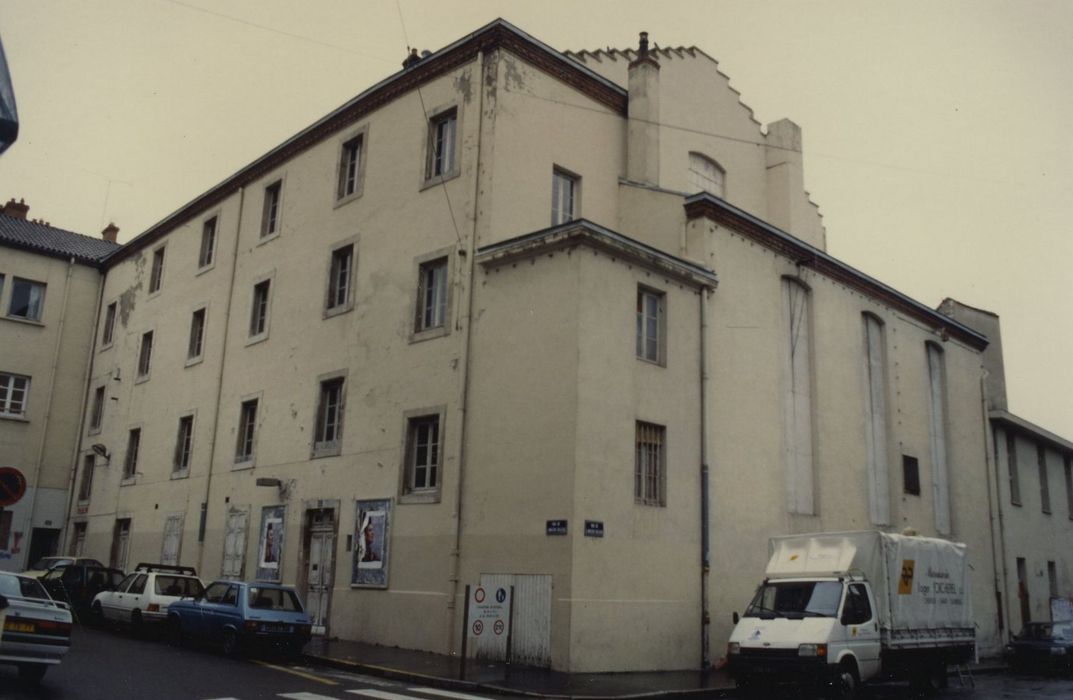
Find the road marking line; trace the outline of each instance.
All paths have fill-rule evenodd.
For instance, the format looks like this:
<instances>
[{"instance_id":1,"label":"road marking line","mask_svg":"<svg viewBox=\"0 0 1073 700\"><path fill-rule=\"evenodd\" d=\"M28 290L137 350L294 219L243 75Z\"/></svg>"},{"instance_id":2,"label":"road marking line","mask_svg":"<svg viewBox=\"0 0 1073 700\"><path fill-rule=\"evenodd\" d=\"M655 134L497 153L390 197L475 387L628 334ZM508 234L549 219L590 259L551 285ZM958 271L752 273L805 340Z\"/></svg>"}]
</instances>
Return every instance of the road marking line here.
<instances>
[{"instance_id":1,"label":"road marking line","mask_svg":"<svg viewBox=\"0 0 1073 700\"><path fill-rule=\"evenodd\" d=\"M409 691L417 692L450 698L457 700L488 700L486 698L479 696L438 689L421 687L410 687Z\"/></svg>"},{"instance_id":2,"label":"road marking line","mask_svg":"<svg viewBox=\"0 0 1073 700\"><path fill-rule=\"evenodd\" d=\"M272 664L254 659L253 662L258 665L287 673L310 680L329 685L336 686L340 684L336 681L332 680L286 667ZM306 700L314 700L312 697Z\"/></svg>"},{"instance_id":3,"label":"road marking line","mask_svg":"<svg viewBox=\"0 0 1073 700\"><path fill-rule=\"evenodd\" d=\"M240 700L239 698L229 697L221 697L223 698L219 698L205 699L208 700Z\"/></svg>"},{"instance_id":4,"label":"road marking line","mask_svg":"<svg viewBox=\"0 0 1073 700\"><path fill-rule=\"evenodd\" d=\"M288 698L294 700L336 700L336 698L308 692L295 692L297 693L279 694L278 697Z\"/></svg>"},{"instance_id":5,"label":"road marking line","mask_svg":"<svg viewBox=\"0 0 1073 700\"><path fill-rule=\"evenodd\" d=\"M369 689L353 689L345 691L348 693L376 698L379 700L415 700L414 696Z\"/></svg>"}]
</instances>

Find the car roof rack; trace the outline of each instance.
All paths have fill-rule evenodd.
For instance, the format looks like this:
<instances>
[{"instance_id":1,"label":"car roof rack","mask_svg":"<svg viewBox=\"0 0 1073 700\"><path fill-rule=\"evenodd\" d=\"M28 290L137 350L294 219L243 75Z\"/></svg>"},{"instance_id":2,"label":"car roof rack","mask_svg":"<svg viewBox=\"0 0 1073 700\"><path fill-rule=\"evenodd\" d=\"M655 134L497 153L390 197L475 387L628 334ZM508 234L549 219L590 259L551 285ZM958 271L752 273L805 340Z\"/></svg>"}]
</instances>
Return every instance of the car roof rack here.
<instances>
[{"instance_id":1,"label":"car roof rack","mask_svg":"<svg viewBox=\"0 0 1073 700\"><path fill-rule=\"evenodd\" d=\"M162 572L179 574L183 575L196 576L196 572L194 567L161 564L157 563L148 563L142 562L137 564L133 571L138 572Z\"/></svg>"}]
</instances>

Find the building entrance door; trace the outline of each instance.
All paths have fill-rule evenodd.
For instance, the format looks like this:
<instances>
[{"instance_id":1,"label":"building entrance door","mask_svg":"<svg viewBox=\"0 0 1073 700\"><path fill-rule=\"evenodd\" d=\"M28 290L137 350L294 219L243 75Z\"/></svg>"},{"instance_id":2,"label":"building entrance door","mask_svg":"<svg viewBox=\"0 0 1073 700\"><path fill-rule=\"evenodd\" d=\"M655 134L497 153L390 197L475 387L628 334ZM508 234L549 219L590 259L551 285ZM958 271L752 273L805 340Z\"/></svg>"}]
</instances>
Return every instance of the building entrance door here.
<instances>
[{"instance_id":1,"label":"building entrance door","mask_svg":"<svg viewBox=\"0 0 1073 700\"><path fill-rule=\"evenodd\" d=\"M306 555L307 564L305 597L308 613L312 622L314 634L325 634L329 615L331 594L334 582L334 561L335 539L334 510L329 509L307 510L309 536Z\"/></svg>"}]
</instances>

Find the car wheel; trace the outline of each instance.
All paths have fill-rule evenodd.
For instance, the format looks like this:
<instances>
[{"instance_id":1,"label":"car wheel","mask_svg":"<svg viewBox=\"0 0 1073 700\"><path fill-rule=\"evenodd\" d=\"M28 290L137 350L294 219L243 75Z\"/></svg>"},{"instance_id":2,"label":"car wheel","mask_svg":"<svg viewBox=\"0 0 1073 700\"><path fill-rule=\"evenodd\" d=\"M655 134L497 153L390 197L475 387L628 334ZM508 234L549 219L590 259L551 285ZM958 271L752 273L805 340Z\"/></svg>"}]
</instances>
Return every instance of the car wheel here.
<instances>
[{"instance_id":1,"label":"car wheel","mask_svg":"<svg viewBox=\"0 0 1073 700\"><path fill-rule=\"evenodd\" d=\"M239 638L237 632L232 629L225 629L223 632L222 642L223 654L230 656L235 655L239 649Z\"/></svg>"},{"instance_id":2,"label":"car wheel","mask_svg":"<svg viewBox=\"0 0 1073 700\"><path fill-rule=\"evenodd\" d=\"M91 607L89 621L91 627L99 629L103 627L105 623L102 606L100 602L94 602Z\"/></svg>"},{"instance_id":3,"label":"car wheel","mask_svg":"<svg viewBox=\"0 0 1073 700\"><path fill-rule=\"evenodd\" d=\"M167 620L166 636L169 643L174 646L179 647L183 646L184 638L181 621L178 617L172 617Z\"/></svg>"},{"instance_id":4,"label":"car wheel","mask_svg":"<svg viewBox=\"0 0 1073 700\"><path fill-rule=\"evenodd\" d=\"M843 663L839 668L832 682L828 696L833 700L855 700L858 694L859 686L859 681L856 668L852 663Z\"/></svg>"},{"instance_id":5,"label":"car wheel","mask_svg":"<svg viewBox=\"0 0 1073 700\"><path fill-rule=\"evenodd\" d=\"M18 666L18 672L20 680L30 683L39 683L43 678L47 670L48 666L44 664L22 664Z\"/></svg>"}]
</instances>

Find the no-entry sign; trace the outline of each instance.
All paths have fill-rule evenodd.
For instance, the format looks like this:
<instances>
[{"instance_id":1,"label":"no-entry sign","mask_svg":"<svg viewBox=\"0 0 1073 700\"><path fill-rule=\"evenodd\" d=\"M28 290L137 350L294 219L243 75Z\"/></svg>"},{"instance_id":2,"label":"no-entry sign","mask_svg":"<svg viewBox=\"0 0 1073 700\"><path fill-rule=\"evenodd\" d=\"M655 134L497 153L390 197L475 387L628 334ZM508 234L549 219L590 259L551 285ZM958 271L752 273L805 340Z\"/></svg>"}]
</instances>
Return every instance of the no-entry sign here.
<instances>
[{"instance_id":1,"label":"no-entry sign","mask_svg":"<svg viewBox=\"0 0 1073 700\"><path fill-rule=\"evenodd\" d=\"M12 467L0 467L0 506L8 506L13 505L19 501L24 495L26 490L26 481L24 476L19 470Z\"/></svg>"}]
</instances>

